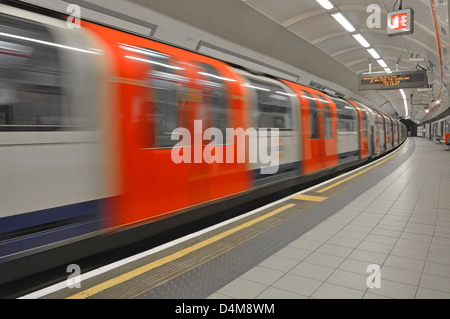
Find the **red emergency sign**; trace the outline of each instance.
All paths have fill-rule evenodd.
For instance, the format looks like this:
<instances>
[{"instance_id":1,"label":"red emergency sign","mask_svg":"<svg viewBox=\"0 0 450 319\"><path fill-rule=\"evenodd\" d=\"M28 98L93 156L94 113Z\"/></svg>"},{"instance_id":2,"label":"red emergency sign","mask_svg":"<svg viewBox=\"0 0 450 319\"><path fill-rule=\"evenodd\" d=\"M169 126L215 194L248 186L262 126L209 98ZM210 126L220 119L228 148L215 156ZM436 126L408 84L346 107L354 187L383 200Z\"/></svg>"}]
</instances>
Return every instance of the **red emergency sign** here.
<instances>
[{"instance_id":1,"label":"red emergency sign","mask_svg":"<svg viewBox=\"0 0 450 319\"><path fill-rule=\"evenodd\" d=\"M407 13L403 13L401 14L393 15L391 18L391 30L393 30L406 29L408 26L408 17Z\"/></svg>"}]
</instances>

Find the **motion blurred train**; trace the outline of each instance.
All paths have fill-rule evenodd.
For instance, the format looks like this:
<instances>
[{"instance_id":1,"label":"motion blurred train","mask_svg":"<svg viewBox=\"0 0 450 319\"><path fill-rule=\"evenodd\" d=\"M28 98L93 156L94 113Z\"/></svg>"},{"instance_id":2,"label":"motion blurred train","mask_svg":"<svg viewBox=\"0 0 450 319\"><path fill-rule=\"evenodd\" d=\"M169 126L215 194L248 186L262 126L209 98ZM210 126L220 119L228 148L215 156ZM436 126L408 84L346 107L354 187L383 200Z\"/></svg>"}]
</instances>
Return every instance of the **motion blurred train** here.
<instances>
[{"instance_id":1,"label":"motion blurred train","mask_svg":"<svg viewBox=\"0 0 450 319\"><path fill-rule=\"evenodd\" d=\"M65 17L56 17L52 14L27 10L17 5L0 4L0 283L17 278L27 273L126 245L153 235L164 236L168 230L209 217L280 190L330 175L376 158L398 147L407 137L406 127L397 120L361 103L339 97L308 87L236 66L210 57L87 21L81 21L81 28L68 28ZM195 119L204 121L203 131L212 126L223 131L227 128L278 129L277 154L280 163L276 174L260 174L263 163L174 163L170 153L179 141L171 137L176 128L186 128L192 132ZM232 142L216 146L225 152L237 147ZM210 141L203 141L202 147L207 148Z\"/></svg>"}]
</instances>

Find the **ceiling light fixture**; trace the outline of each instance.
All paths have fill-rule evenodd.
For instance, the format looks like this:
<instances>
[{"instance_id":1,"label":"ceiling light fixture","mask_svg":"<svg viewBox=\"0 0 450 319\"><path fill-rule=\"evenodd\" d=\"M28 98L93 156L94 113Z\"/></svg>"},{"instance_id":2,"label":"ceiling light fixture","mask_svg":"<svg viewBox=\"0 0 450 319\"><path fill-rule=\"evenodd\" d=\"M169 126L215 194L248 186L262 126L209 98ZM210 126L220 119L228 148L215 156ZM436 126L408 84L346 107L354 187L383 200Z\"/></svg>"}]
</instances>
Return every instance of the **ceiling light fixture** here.
<instances>
[{"instance_id":1,"label":"ceiling light fixture","mask_svg":"<svg viewBox=\"0 0 450 319\"><path fill-rule=\"evenodd\" d=\"M388 67L384 60L380 59L376 61L378 62L378 63L381 67L386 68Z\"/></svg>"},{"instance_id":2,"label":"ceiling light fixture","mask_svg":"<svg viewBox=\"0 0 450 319\"><path fill-rule=\"evenodd\" d=\"M330 1L326 0L316 0L324 9L329 10L333 9L334 7L334 6Z\"/></svg>"},{"instance_id":3,"label":"ceiling light fixture","mask_svg":"<svg viewBox=\"0 0 450 319\"><path fill-rule=\"evenodd\" d=\"M336 14L332 14L333 18L340 23L342 27L344 27L347 31L351 33L355 31L356 30L350 22L340 13L334 13Z\"/></svg>"},{"instance_id":4,"label":"ceiling light fixture","mask_svg":"<svg viewBox=\"0 0 450 319\"><path fill-rule=\"evenodd\" d=\"M361 34L353 34L353 36L362 46L366 48L370 47L370 45Z\"/></svg>"},{"instance_id":5,"label":"ceiling light fixture","mask_svg":"<svg viewBox=\"0 0 450 319\"><path fill-rule=\"evenodd\" d=\"M405 112L405 118L408 118L409 116L409 111L407 102L406 95L403 89L401 89L399 90L402 96L404 102Z\"/></svg>"},{"instance_id":6,"label":"ceiling light fixture","mask_svg":"<svg viewBox=\"0 0 450 319\"><path fill-rule=\"evenodd\" d=\"M377 59L377 60L381 58L379 54L374 50L376 49L370 48L372 49L367 49L367 50L371 55L373 58Z\"/></svg>"}]
</instances>

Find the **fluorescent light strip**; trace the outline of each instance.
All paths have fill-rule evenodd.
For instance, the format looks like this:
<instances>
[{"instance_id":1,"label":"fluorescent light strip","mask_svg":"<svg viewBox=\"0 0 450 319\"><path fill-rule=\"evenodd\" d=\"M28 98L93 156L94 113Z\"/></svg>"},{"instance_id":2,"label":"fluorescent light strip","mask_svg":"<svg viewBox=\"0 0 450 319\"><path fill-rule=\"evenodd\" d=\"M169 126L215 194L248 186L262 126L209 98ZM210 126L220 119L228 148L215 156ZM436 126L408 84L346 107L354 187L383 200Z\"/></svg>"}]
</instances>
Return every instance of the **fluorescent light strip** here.
<instances>
[{"instance_id":1,"label":"fluorescent light strip","mask_svg":"<svg viewBox=\"0 0 450 319\"><path fill-rule=\"evenodd\" d=\"M316 0L324 9L329 10L333 9L334 7L334 6L330 1L326 0Z\"/></svg>"},{"instance_id":2,"label":"fluorescent light strip","mask_svg":"<svg viewBox=\"0 0 450 319\"><path fill-rule=\"evenodd\" d=\"M380 59L376 61L378 62L378 63L381 67L386 68L388 67L384 60Z\"/></svg>"},{"instance_id":3,"label":"fluorescent light strip","mask_svg":"<svg viewBox=\"0 0 450 319\"><path fill-rule=\"evenodd\" d=\"M1 36L22 40L41 44L60 48L65 49L67 49L84 53L95 54L99 55L100 53L98 52L82 49L64 45L59 44L51 42L44 41L32 38L25 37L11 34L7 33L0 32L0 36Z\"/></svg>"},{"instance_id":4,"label":"fluorescent light strip","mask_svg":"<svg viewBox=\"0 0 450 319\"><path fill-rule=\"evenodd\" d=\"M409 116L409 111L407 102L406 95L403 89L401 89L399 90L402 96L404 102L405 112L405 118L408 118Z\"/></svg>"},{"instance_id":5,"label":"fluorescent light strip","mask_svg":"<svg viewBox=\"0 0 450 319\"><path fill-rule=\"evenodd\" d=\"M350 22L340 13L334 13L336 14L332 14L333 18L340 23L342 27L344 27L347 31L352 33L353 32L356 30Z\"/></svg>"},{"instance_id":6,"label":"fluorescent light strip","mask_svg":"<svg viewBox=\"0 0 450 319\"><path fill-rule=\"evenodd\" d=\"M384 72L391 73L392 73L392 70L388 67L384 69L386 71Z\"/></svg>"},{"instance_id":7,"label":"fluorescent light strip","mask_svg":"<svg viewBox=\"0 0 450 319\"><path fill-rule=\"evenodd\" d=\"M222 80L227 81L237 82L236 81L236 80L228 78L226 78L222 77L207 73L203 72L198 72L196 73L211 77Z\"/></svg>"},{"instance_id":8,"label":"fluorescent light strip","mask_svg":"<svg viewBox=\"0 0 450 319\"><path fill-rule=\"evenodd\" d=\"M270 89L263 88L251 85L247 83L246 83L242 85L250 88L253 88L259 90L266 91L270 92Z\"/></svg>"},{"instance_id":9,"label":"fluorescent light strip","mask_svg":"<svg viewBox=\"0 0 450 319\"><path fill-rule=\"evenodd\" d=\"M370 48L372 49L367 49L367 50L371 55L373 58L377 59L377 60L381 58L379 54L374 50L376 49Z\"/></svg>"},{"instance_id":10,"label":"fluorescent light strip","mask_svg":"<svg viewBox=\"0 0 450 319\"><path fill-rule=\"evenodd\" d=\"M362 46L366 48L370 47L370 45L361 34L353 34L353 36Z\"/></svg>"},{"instance_id":11,"label":"fluorescent light strip","mask_svg":"<svg viewBox=\"0 0 450 319\"><path fill-rule=\"evenodd\" d=\"M184 70L183 68L179 67L177 67L170 65L158 62L149 60L148 59L144 59L131 56L126 56L126 58L127 58L143 62L159 65L164 67L179 70Z\"/></svg>"}]
</instances>

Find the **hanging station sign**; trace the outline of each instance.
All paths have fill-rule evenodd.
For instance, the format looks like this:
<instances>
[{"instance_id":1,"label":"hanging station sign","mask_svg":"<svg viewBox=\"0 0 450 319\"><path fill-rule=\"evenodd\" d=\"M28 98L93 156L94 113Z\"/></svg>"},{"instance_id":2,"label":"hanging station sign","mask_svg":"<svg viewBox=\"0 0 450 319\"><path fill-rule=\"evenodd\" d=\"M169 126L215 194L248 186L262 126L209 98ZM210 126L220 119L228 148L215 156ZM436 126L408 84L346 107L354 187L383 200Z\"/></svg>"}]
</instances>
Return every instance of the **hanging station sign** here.
<instances>
[{"instance_id":1,"label":"hanging station sign","mask_svg":"<svg viewBox=\"0 0 450 319\"><path fill-rule=\"evenodd\" d=\"M418 88L422 88L427 87L428 83L428 78L426 70L420 70L418 71L414 70L412 71L396 71L389 73L382 72L372 73L367 73L359 75L359 80L358 87L359 91L370 90L390 90L395 89Z\"/></svg>"},{"instance_id":2,"label":"hanging station sign","mask_svg":"<svg viewBox=\"0 0 450 319\"><path fill-rule=\"evenodd\" d=\"M387 17L387 35L392 37L393 36L405 35L414 33L414 12L412 8L390 12L388 12Z\"/></svg>"}]
</instances>

